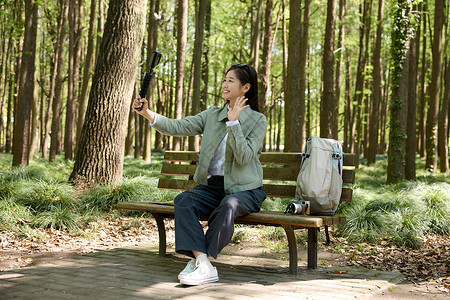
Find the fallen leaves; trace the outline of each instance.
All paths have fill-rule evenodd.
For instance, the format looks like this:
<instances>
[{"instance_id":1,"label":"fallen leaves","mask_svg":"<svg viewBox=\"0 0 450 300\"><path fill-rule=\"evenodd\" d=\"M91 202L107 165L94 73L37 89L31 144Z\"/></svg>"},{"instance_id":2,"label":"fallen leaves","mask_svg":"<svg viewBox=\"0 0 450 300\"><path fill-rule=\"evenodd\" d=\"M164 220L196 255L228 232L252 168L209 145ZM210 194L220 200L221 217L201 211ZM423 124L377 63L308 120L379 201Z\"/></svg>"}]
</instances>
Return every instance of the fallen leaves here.
<instances>
[{"instance_id":1,"label":"fallen leaves","mask_svg":"<svg viewBox=\"0 0 450 300\"><path fill-rule=\"evenodd\" d=\"M440 290L450 294L450 236L437 236L428 236L423 242L423 247L419 249L401 248L391 244L387 241L383 241L377 244L373 243L366 243L352 244L343 239L337 239L346 249L342 252L346 257L349 265L359 265L371 269L390 271L398 270L410 281L414 283L432 282L438 285Z\"/></svg>"}]
</instances>

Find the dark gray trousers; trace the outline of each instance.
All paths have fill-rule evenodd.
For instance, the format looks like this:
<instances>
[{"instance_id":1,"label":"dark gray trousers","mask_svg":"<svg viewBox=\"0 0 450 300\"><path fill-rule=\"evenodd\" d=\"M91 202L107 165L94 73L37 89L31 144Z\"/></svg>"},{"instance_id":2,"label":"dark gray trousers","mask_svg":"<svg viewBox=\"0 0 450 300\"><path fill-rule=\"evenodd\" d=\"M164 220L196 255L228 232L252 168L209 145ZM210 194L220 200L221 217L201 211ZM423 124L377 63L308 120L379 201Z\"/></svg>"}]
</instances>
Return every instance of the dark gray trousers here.
<instances>
[{"instance_id":1,"label":"dark gray trousers","mask_svg":"<svg viewBox=\"0 0 450 300\"><path fill-rule=\"evenodd\" d=\"M202 252L216 258L220 252L230 241L234 232L234 220L240 216L259 211L262 203L267 196L262 187L256 189L229 194L225 194L223 186L223 177L214 177L208 180L208 185L200 185L193 188L192 190L181 193L174 198L175 206L175 252L193 257L193 250ZM208 222L208 228L205 234L199 220L199 214L206 214L210 215Z\"/></svg>"}]
</instances>

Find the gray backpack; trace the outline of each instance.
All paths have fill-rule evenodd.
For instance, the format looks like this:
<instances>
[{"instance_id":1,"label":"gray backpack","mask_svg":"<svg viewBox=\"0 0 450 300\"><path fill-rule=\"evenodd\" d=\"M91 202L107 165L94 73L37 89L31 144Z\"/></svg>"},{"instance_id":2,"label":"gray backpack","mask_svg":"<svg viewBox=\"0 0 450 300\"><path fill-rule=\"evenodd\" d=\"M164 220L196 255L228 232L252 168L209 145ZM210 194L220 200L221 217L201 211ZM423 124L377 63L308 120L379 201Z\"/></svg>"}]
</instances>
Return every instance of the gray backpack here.
<instances>
[{"instance_id":1,"label":"gray backpack","mask_svg":"<svg viewBox=\"0 0 450 300\"><path fill-rule=\"evenodd\" d=\"M297 186L295 196L295 200L305 201L309 201L310 209L311 214L324 215L333 215L335 212L340 202L343 182L342 178L343 156L342 146L337 140L322 138L315 136L311 136L307 141L304 152L302 155L302 163L297 180Z\"/></svg>"}]
</instances>

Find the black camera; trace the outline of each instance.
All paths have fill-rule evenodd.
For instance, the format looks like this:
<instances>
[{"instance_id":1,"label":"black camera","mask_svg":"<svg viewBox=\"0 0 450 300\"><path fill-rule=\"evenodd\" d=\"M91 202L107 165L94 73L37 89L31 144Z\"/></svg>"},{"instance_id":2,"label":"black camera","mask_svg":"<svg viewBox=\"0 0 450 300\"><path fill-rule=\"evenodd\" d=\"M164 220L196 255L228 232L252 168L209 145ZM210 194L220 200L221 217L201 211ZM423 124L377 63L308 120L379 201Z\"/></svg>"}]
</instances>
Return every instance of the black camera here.
<instances>
[{"instance_id":1,"label":"black camera","mask_svg":"<svg viewBox=\"0 0 450 300\"><path fill-rule=\"evenodd\" d=\"M294 201L288 205L285 211L285 215L287 213L305 215L309 215L310 213L310 201L300 200L296 200Z\"/></svg>"}]
</instances>

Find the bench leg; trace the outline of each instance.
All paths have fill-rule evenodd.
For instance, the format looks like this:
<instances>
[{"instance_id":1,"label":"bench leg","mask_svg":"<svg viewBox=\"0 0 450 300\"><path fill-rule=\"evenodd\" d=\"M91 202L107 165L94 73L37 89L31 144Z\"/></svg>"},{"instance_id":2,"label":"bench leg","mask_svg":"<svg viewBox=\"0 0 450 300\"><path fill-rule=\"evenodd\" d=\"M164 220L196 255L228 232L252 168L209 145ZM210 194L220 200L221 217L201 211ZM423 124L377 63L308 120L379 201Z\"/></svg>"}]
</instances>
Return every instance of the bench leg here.
<instances>
[{"instance_id":1,"label":"bench leg","mask_svg":"<svg viewBox=\"0 0 450 300\"><path fill-rule=\"evenodd\" d=\"M157 224L159 236L159 256L164 257L166 253L166 235L164 222L164 218L158 214L154 213L152 215L155 219Z\"/></svg>"},{"instance_id":2,"label":"bench leg","mask_svg":"<svg viewBox=\"0 0 450 300\"><path fill-rule=\"evenodd\" d=\"M329 228L328 225L325 225L326 242L326 245L329 246L330 244Z\"/></svg>"},{"instance_id":3,"label":"bench leg","mask_svg":"<svg viewBox=\"0 0 450 300\"><path fill-rule=\"evenodd\" d=\"M297 259L298 255L297 248L297 244L294 230L293 230L292 226L288 225L284 225L283 227L286 233L287 239L288 239L289 255L289 273L292 275L297 275Z\"/></svg>"},{"instance_id":4,"label":"bench leg","mask_svg":"<svg viewBox=\"0 0 450 300\"><path fill-rule=\"evenodd\" d=\"M318 228L308 228L308 246L307 244L308 250L308 268L311 269L316 269L317 267L318 253Z\"/></svg>"}]
</instances>

